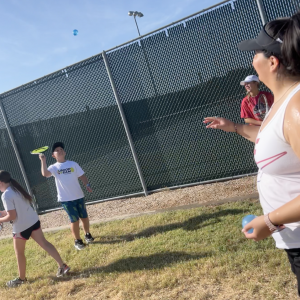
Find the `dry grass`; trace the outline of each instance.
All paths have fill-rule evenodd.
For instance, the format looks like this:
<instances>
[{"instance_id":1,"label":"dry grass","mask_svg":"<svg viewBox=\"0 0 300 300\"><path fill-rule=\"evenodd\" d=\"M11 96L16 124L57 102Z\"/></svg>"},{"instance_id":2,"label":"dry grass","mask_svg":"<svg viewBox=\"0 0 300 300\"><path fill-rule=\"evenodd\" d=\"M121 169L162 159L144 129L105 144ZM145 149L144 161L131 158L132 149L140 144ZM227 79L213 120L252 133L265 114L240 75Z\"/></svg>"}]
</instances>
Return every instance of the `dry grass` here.
<instances>
[{"instance_id":1,"label":"dry grass","mask_svg":"<svg viewBox=\"0 0 300 300\"><path fill-rule=\"evenodd\" d=\"M212 299L248 299L270 300L277 299L296 299L295 279L289 268L288 260L284 251L275 249L273 240L270 238L258 243L246 240L241 233L241 219L246 214L260 214L261 210L257 201L244 201L217 206L211 206L188 210L176 211L93 225L93 231L97 237L96 243L79 252L75 251L69 239L69 230L46 235L48 239L57 247L72 268L70 275L61 279L50 276L57 270L55 264L40 248L30 241L26 251L28 259L28 269L27 273L30 283L13 290L4 289L5 282L16 275L16 266L11 239L0 241L0 255L4 258L1 263L2 275L0 279L0 290L1 300L16 299L44 300L49 299L110 299L119 300L142 299L195 299L199 300Z\"/></svg>"}]
</instances>

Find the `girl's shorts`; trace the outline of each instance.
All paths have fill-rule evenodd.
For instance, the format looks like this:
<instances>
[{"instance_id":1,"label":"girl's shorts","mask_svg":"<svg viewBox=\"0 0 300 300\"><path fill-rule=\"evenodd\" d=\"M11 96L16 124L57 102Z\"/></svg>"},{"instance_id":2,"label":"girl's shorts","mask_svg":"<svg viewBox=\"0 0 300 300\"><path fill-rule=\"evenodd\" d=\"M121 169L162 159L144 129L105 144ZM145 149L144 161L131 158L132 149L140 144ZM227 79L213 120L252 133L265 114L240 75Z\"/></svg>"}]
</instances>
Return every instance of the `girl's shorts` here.
<instances>
[{"instance_id":1,"label":"girl's shorts","mask_svg":"<svg viewBox=\"0 0 300 300\"><path fill-rule=\"evenodd\" d=\"M19 233L13 233L13 237L14 239L18 239L29 240L30 237L33 231L37 230L41 227L40 225L40 221L37 221L36 223L27 229Z\"/></svg>"}]
</instances>

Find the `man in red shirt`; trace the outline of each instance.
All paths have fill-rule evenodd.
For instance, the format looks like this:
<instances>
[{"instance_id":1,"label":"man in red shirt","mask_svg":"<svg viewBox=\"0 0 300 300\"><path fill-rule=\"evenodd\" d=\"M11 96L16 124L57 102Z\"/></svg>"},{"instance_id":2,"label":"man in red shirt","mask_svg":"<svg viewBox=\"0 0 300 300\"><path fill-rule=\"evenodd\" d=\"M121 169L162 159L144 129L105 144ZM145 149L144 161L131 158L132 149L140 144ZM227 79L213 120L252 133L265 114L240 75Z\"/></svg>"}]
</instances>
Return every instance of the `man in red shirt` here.
<instances>
[{"instance_id":1,"label":"man in red shirt","mask_svg":"<svg viewBox=\"0 0 300 300\"><path fill-rule=\"evenodd\" d=\"M240 84L244 86L247 92L247 96L242 100L241 107L241 116L247 124L252 125L260 126L263 120L267 110L271 107L274 101L274 97L271 93L263 91L259 91L259 80L257 76L253 75L249 75ZM266 96L268 107L266 107L265 101L259 101L259 97L263 94Z\"/></svg>"}]
</instances>

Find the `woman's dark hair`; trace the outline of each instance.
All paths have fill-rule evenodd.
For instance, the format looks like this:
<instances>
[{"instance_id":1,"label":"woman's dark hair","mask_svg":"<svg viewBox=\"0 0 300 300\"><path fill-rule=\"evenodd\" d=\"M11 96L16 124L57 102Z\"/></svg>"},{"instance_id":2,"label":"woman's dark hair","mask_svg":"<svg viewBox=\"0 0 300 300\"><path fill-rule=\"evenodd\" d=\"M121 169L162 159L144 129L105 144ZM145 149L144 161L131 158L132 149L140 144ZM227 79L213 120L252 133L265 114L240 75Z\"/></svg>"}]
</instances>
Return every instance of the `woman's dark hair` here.
<instances>
[{"instance_id":1,"label":"woman's dark hair","mask_svg":"<svg viewBox=\"0 0 300 300\"><path fill-rule=\"evenodd\" d=\"M31 202L32 200L32 198L24 189L17 181L12 178L11 177L10 173L6 171L1 170L0 173L0 181L6 183L10 183L11 186L13 190L21 194L23 197Z\"/></svg>"},{"instance_id":2,"label":"woman's dark hair","mask_svg":"<svg viewBox=\"0 0 300 300\"><path fill-rule=\"evenodd\" d=\"M280 63L283 67L282 74L286 76L293 77L300 77L300 11L298 13L289 18L283 18L272 21L266 24L265 29L269 36L277 40L278 38L282 41L281 50L281 55L275 54L271 52L267 51L263 51L266 57L274 56L278 58Z\"/></svg>"}]
</instances>

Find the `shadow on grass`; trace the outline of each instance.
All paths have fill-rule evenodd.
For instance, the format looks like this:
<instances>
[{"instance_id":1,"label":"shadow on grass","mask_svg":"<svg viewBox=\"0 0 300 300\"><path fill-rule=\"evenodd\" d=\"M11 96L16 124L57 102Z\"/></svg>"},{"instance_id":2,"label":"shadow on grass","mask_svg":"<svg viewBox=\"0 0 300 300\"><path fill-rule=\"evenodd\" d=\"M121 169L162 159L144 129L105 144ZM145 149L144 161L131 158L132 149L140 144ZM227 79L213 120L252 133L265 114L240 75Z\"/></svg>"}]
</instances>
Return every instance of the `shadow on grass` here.
<instances>
[{"instance_id":1,"label":"shadow on grass","mask_svg":"<svg viewBox=\"0 0 300 300\"><path fill-rule=\"evenodd\" d=\"M138 233L119 236L104 236L97 238L101 240L95 243L104 244L112 244L125 242L132 241L139 238L146 238L158 234L178 229L182 228L184 230L189 231L198 230L199 228L203 228L221 222L221 217L229 215L237 215L243 213L247 213L247 210L233 209L228 209L224 210L212 213L207 213L191 218L184 222L174 223L160 226L150 227ZM207 222L204 224L202 223Z\"/></svg>"},{"instance_id":2,"label":"shadow on grass","mask_svg":"<svg viewBox=\"0 0 300 300\"><path fill-rule=\"evenodd\" d=\"M211 252L205 252L201 254L190 254L183 252L167 252L163 253L159 253L147 256L133 257L124 258L116 261L106 266L86 269L80 272L71 272L66 276L59 278L51 278L55 281L67 281L75 279L84 278L88 277L92 274L96 274L101 273L105 274L109 273L134 272L140 270L150 270L161 269L167 266L180 262L195 260L202 258L209 257L213 255Z\"/></svg>"}]
</instances>

